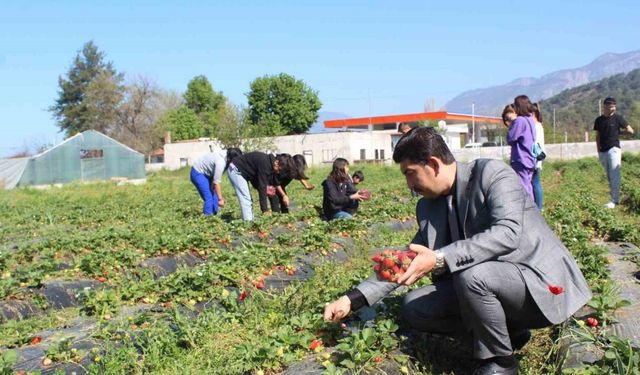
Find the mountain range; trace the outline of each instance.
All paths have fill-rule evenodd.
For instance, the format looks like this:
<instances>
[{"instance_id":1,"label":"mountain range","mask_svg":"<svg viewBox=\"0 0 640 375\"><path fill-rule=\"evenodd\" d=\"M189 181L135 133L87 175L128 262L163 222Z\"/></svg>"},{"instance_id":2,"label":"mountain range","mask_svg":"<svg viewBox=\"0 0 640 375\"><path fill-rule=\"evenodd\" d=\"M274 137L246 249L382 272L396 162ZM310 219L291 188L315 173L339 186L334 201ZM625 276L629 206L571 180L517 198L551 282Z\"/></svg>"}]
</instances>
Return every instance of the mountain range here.
<instances>
[{"instance_id":1,"label":"mountain range","mask_svg":"<svg viewBox=\"0 0 640 375\"><path fill-rule=\"evenodd\" d=\"M471 105L475 102L475 114L482 115L499 116L505 104L512 102L514 97L523 94L528 95L534 102L551 97L565 90L599 80L616 74L627 73L640 67L640 50L624 53L606 53L600 56L590 63L582 67L557 71L544 75L539 78L530 77L518 78L506 84L492 87L476 89L464 92L447 102L445 106L449 112L462 113L470 113Z\"/></svg>"}]
</instances>

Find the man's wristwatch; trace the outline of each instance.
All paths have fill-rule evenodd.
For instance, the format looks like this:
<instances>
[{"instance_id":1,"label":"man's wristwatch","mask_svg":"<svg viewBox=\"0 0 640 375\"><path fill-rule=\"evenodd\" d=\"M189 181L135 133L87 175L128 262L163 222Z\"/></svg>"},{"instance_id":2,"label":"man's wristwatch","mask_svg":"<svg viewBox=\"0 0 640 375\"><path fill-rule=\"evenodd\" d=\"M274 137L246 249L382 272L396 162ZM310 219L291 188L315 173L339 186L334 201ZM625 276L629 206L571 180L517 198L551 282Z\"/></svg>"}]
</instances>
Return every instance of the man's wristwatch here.
<instances>
[{"instance_id":1,"label":"man's wristwatch","mask_svg":"<svg viewBox=\"0 0 640 375\"><path fill-rule=\"evenodd\" d=\"M445 261L444 254L443 252L439 250L435 250L434 252L436 257L436 260L435 265L432 271L433 275L439 275L445 272Z\"/></svg>"}]
</instances>

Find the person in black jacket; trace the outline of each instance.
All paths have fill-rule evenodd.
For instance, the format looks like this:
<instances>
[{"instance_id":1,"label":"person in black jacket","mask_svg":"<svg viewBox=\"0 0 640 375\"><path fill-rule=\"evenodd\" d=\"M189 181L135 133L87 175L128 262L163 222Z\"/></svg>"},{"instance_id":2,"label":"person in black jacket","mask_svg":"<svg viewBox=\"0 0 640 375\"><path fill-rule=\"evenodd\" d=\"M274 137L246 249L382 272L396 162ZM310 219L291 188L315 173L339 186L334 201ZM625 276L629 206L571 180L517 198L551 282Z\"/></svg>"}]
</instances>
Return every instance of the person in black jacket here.
<instances>
[{"instance_id":1,"label":"person in black jacket","mask_svg":"<svg viewBox=\"0 0 640 375\"><path fill-rule=\"evenodd\" d=\"M258 192L261 211L264 213L269 211L268 202L268 196L274 195L277 187L273 185L274 181L291 178L295 172L295 167L292 157L288 154L279 154L275 156L260 152L250 152L234 158L231 162L228 169L228 176L238 198L241 208L243 220L253 221L252 200L248 185L250 183Z\"/></svg>"},{"instance_id":2,"label":"person in black jacket","mask_svg":"<svg viewBox=\"0 0 640 375\"><path fill-rule=\"evenodd\" d=\"M306 190L313 190L316 186L308 182L309 178L305 173L307 166L306 160L302 154L297 154L292 157L294 162L295 168L294 175L290 178L285 179L281 178L277 178L273 185L276 186L277 195L269 197L272 211L282 213L284 214L289 213L289 198L286 191L286 188L293 179L298 180Z\"/></svg>"},{"instance_id":3,"label":"person in black jacket","mask_svg":"<svg viewBox=\"0 0 640 375\"><path fill-rule=\"evenodd\" d=\"M352 187L351 180L348 173L349 169L349 164L347 160L342 158L336 158L333 164L332 170L326 180L322 182L323 190L323 209L326 219L329 220L341 218L348 219L352 218L354 212L349 212L354 205L354 201L361 201L366 198L358 191L353 192Z\"/></svg>"}]
</instances>

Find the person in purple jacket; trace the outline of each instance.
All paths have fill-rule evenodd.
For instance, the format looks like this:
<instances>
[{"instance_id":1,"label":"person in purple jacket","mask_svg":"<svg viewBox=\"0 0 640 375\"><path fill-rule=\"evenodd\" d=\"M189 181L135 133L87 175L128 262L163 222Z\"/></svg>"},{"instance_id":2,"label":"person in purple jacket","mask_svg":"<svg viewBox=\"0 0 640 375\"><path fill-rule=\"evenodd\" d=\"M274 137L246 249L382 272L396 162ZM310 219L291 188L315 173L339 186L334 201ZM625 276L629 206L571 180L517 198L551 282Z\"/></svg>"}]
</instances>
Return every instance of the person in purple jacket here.
<instances>
[{"instance_id":1,"label":"person in purple jacket","mask_svg":"<svg viewBox=\"0 0 640 375\"><path fill-rule=\"evenodd\" d=\"M513 104L517 117L512 121L507 134L507 142L511 147L511 166L519 177L524 188L527 194L533 199L532 179L535 168L535 159L532 153L532 148L535 137L535 124L533 116L534 107L526 95L520 95L515 98Z\"/></svg>"}]
</instances>

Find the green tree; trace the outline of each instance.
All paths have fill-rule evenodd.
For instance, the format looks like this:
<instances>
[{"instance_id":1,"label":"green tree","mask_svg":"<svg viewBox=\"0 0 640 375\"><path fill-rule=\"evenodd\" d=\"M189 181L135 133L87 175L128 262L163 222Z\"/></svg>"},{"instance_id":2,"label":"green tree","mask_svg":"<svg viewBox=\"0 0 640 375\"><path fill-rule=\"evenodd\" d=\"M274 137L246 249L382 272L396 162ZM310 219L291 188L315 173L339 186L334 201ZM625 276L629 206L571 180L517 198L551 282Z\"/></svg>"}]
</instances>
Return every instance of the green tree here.
<instances>
[{"instance_id":1,"label":"green tree","mask_svg":"<svg viewBox=\"0 0 640 375\"><path fill-rule=\"evenodd\" d=\"M77 54L65 78L59 77L59 86L58 97L49 109L61 130L68 135L73 135L84 130L93 129L104 131L108 128L103 117L106 114L112 118L123 89L122 83L123 73L117 73L111 62L104 62L105 54L99 51L94 42L89 40Z\"/></svg>"},{"instance_id":2,"label":"green tree","mask_svg":"<svg viewBox=\"0 0 640 375\"><path fill-rule=\"evenodd\" d=\"M195 139L201 137L203 133L203 127L202 123L194 111L184 105L176 109L168 110L159 121L158 125L162 130L171 132L173 140L178 141L182 140Z\"/></svg>"},{"instance_id":3,"label":"green tree","mask_svg":"<svg viewBox=\"0 0 640 375\"><path fill-rule=\"evenodd\" d=\"M226 100L222 92L216 92L207 78L203 74L195 77L188 83L187 90L184 95L185 102L188 108L192 109L199 117L204 129L203 135L209 137L213 137L218 123L218 111L223 106Z\"/></svg>"},{"instance_id":4,"label":"green tree","mask_svg":"<svg viewBox=\"0 0 640 375\"><path fill-rule=\"evenodd\" d=\"M250 91L247 95L249 108L249 117L251 122L263 128L268 135L299 134L306 132L317 119L321 103L316 92L307 86L304 82L284 73L274 76L266 76L255 79L250 85Z\"/></svg>"},{"instance_id":5,"label":"green tree","mask_svg":"<svg viewBox=\"0 0 640 375\"><path fill-rule=\"evenodd\" d=\"M186 106L191 109L197 114L217 111L220 106L224 104L225 98L222 92L216 92L207 78L202 74L191 79L187 86L187 90L184 95Z\"/></svg>"},{"instance_id":6,"label":"green tree","mask_svg":"<svg viewBox=\"0 0 640 375\"><path fill-rule=\"evenodd\" d=\"M227 101L218 109L218 125L213 135L225 148L238 147L244 150L253 150L272 151L274 146L271 138L266 137L262 128L251 123L248 118L248 112L247 108L239 107Z\"/></svg>"}]
</instances>

